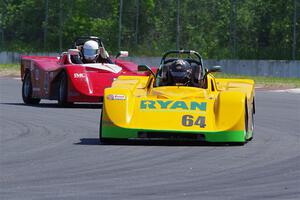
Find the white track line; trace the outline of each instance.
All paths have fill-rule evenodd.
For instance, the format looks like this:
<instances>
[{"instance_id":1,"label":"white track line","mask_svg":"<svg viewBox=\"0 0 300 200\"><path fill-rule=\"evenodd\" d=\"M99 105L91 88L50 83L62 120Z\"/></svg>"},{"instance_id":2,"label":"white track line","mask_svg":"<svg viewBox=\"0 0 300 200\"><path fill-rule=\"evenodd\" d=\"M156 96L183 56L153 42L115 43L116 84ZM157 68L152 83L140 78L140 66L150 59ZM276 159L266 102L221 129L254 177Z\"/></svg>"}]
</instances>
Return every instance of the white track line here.
<instances>
[{"instance_id":1,"label":"white track line","mask_svg":"<svg viewBox=\"0 0 300 200\"><path fill-rule=\"evenodd\" d=\"M295 93L300 94L300 88L293 88L295 89L291 89L279 90L271 90L268 92L280 92Z\"/></svg>"}]
</instances>

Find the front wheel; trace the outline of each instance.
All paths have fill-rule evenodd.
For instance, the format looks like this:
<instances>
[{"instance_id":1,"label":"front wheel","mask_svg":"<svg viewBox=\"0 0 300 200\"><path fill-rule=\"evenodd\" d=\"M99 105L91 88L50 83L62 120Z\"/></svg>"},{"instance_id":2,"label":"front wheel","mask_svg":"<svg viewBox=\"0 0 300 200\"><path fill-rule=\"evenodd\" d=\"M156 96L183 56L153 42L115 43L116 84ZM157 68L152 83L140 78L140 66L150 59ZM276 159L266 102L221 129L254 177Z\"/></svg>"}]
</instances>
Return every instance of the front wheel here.
<instances>
[{"instance_id":1,"label":"front wheel","mask_svg":"<svg viewBox=\"0 0 300 200\"><path fill-rule=\"evenodd\" d=\"M100 122L99 129L99 141L101 144L103 139L102 138L102 120L103 110L101 110Z\"/></svg>"},{"instance_id":2,"label":"front wheel","mask_svg":"<svg viewBox=\"0 0 300 200\"><path fill-rule=\"evenodd\" d=\"M247 140L250 141L253 139L254 129L254 111L252 111L251 118L252 119L251 124L250 130L251 134L251 137Z\"/></svg>"},{"instance_id":3,"label":"front wheel","mask_svg":"<svg viewBox=\"0 0 300 200\"><path fill-rule=\"evenodd\" d=\"M39 98L33 98L32 93L32 88L31 77L30 72L27 72L25 75L25 77L23 81L22 88L22 98L24 103L27 104L39 104L39 103L41 99Z\"/></svg>"},{"instance_id":4,"label":"front wheel","mask_svg":"<svg viewBox=\"0 0 300 200\"><path fill-rule=\"evenodd\" d=\"M113 138L103 138L102 132L102 128L103 114L103 109L102 107L100 120L99 131L99 140L100 144L104 144L103 145L107 144L111 144L118 143L126 141L126 140L119 139Z\"/></svg>"},{"instance_id":5,"label":"front wheel","mask_svg":"<svg viewBox=\"0 0 300 200\"><path fill-rule=\"evenodd\" d=\"M236 145L241 146L247 143L248 141L247 136L248 138L248 128L249 130L248 125L249 122L248 117L248 112L247 103L245 104L244 119L244 141L242 142L233 143L233 145Z\"/></svg>"},{"instance_id":6,"label":"front wheel","mask_svg":"<svg viewBox=\"0 0 300 200\"><path fill-rule=\"evenodd\" d=\"M103 109L102 107L100 120L99 133L99 141L101 144L105 144L109 142L110 141L102 137L102 123L103 113Z\"/></svg>"},{"instance_id":7,"label":"front wheel","mask_svg":"<svg viewBox=\"0 0 300 200\"><path fill-rule=\"evenodd\" d=\"M73 103L67 101L68 95L68 78L65 72L63 72L60 77L59 82L58 100L58 104L61 106L68 106Z\"/></svg>"}]
</instances>

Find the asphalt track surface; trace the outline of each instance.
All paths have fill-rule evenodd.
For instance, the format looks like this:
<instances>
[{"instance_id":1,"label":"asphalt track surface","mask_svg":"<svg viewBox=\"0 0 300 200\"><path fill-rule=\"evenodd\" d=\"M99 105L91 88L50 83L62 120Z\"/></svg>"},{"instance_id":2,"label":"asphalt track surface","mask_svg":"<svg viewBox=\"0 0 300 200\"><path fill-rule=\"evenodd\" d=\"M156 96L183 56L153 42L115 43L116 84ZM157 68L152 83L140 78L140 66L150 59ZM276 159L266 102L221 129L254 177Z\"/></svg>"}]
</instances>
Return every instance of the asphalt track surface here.
<instances>
[{"instance_id":1,"label":"asphalt track surface","mask_svg":"<svg viewBox=\"0 0 300 200\"><path fill-rule=\"evenodd\" d=\"M280 200L291 199L300 199L300 94L278 93L260 91L256 92L257 113L255 117L256 124L254 140L243 146L194 145L165 143L158 144L154 143L102 145L98 142L98 130L101 105L76 105L72 108L61 108L57 106L55 101L42 101L39 106L24 106L21 99L21 81L5 78L0 78L1 96L0 107L1 111L0 176L0 199L20 199L24 200L47 199L120 199L124 200L161 199L202 199L206 200L247 199L276 199Z\"/></svg>"}]
</instances>

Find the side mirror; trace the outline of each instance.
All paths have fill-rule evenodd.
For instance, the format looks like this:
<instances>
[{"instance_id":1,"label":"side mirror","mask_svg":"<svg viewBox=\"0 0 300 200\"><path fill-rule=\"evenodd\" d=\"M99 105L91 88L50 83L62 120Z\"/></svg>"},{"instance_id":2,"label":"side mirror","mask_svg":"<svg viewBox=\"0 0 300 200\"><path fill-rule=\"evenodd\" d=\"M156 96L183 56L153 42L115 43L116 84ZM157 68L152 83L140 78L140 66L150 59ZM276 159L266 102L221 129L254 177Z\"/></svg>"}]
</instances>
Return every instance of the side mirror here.
<instances>
[{"instance_id":1,"label":"side mirror","mask_svg":"<svg viewBox=\"0 0 300 200\"><path fill-rule=\"evenodd\" d=\"M119 51L117 55L116 54L116 59L119 57L128 57L129 54L128 51Z\"/></svg>"},{"instance_id":2,"label":"side mirror","mask_svg":"<svg viewBox=\"0 0 300 200\"><path fill-rule=\"evenodd\" d=\"M222 67L220 66L213 66L209 68L207 72L207 74L214 72L221 72L222 71Z\"/></svg>"},{"instance_id":3,"label":"side mirror","mask_svg":"<svg viewBox=\"0 0 300 200\"><path fill-rule=\"evenodd\" d=\"M207 68L206 72L204 76L204 79L206 79L208 74L211 73L215 72L219 72L223 69L222 68L221 66L214 66L210 67L208 70Z\"/></svg>"},{"instance_id":4,"label":"side mirror","mask_svg":"<svg viewBox=\"0 0 300 200\"><path fill-rule=\"evenodd\" d=\"M138 65L138 71L141 72L146 72L144 71L150 72L155 78L155 75L153 71L152 72L151 68L146 65Z\"/></svg>"}]
</instances>

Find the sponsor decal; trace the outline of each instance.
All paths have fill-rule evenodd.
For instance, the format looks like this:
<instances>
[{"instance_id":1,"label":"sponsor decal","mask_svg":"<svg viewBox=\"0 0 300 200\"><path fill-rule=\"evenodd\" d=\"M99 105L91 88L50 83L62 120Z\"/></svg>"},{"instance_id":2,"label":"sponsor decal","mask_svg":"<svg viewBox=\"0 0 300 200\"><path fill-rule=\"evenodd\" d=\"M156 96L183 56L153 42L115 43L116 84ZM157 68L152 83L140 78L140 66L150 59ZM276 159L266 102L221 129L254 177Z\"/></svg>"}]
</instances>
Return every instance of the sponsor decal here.
<instances>
[{"instance_id":1,"label":"sponsor decal","mask_svg":"<svg viewBox=\"0 0 300 200\"><path fill-rule=\"evenodd\" d=\"M179 110L202 111L206 111L206 106L207 108L206 102L198 102L194 101L188 102L181 101L163 100L142 100L140 103L140 109L145 110Z\"/></svg>"},{"instance_id":2,"label":"sponsor decal","mask_svg":"<svg viewBox=\"0 0 300 200\"><path fill-rule=\"evenodd\" d=\"M125 95L115 94L111 94L107 96L107 99L110 100L126 100L126 96Z\"/></svg>"},{"instance_id":3,"label":"sponsor decal","mask_svg":"<svg viewBox=\"0 0 300 200\"><path fill-rule=\"evenodd\" d=\"M85 78L86 77L85 73L74 73L74 78Z\"/></svg>"}]
</instances>

